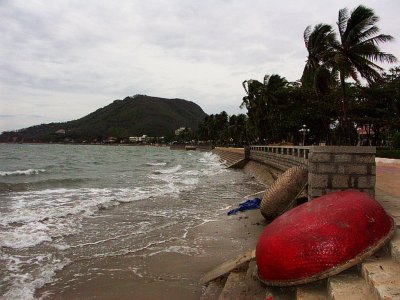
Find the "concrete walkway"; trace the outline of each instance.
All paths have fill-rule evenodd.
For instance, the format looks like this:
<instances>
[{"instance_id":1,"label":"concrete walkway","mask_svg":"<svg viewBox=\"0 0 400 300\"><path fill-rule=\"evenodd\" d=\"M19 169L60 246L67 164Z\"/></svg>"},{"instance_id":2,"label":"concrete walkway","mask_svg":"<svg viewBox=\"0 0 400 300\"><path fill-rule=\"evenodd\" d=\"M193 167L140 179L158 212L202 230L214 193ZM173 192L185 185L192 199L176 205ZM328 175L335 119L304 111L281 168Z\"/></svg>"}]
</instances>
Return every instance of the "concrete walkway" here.
<instances>
[{"instance_id":1,"label":"concrete walkway","mask_svg":"<svg viewBox=\"0 0 400 300\"><path fill-rule=\"evenodd\" d=\"M391 214L395 221L397 226L400 226L400 160L383 160L378 158L376 164L376 190L375 188L376 197L388 213Z\"/></svg>"}]
</instances>

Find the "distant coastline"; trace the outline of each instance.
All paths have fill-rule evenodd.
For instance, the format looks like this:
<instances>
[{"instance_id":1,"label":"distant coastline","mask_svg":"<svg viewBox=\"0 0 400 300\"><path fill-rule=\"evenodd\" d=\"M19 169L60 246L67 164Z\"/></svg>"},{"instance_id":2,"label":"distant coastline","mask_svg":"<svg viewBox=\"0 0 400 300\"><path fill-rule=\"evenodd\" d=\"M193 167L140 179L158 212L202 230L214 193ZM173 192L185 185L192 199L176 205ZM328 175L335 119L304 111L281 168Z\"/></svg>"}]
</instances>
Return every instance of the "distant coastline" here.
<instances>
[{"instance_id":1,"label":"distant coastline","mask_svg":"<svg viewBox=\"0 0 400 300\"><path fill-rule=\"evenodd\" d=\"M173 141L177 134L189 135L196 131L207 115L200 106L193 102L181 99L171 99L141 95L136 95L122 100L115 100L110 104L91 113L79 119L61 123L41 124L22 129L10 131L5 131L0 134L0 142L31 142L84 144L99 143L115 143L142 142L144 138L146 143L162 143L166 141Z\"/></svg>"}]
</instances>

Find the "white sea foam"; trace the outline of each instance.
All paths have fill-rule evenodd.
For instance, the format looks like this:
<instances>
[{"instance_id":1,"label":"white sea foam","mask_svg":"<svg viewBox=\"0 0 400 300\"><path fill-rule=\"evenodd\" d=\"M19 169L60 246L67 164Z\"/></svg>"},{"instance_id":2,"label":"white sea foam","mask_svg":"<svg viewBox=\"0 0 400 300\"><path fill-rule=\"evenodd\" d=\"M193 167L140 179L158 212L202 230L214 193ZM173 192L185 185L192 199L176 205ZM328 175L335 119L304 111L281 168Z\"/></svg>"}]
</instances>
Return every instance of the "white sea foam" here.
<instances>
[{"instance_id":1,"label":"white sea foam","mask_svg":"<svg viewBox=\"0 0 400 300\"><path fill-rule=\"evenodd\" d=\"M190 155L172 154L168 156L153 156L149 159L144 160L149 167L144 169L142 161L136 170L137 162L121 159L123 165L117 165L119 157L114 161L112 156L105 161L112 162L112 167L96 170L85 167L85 163L81 164L81 158L76 162L65 164L60 161L60 170L52 180L61 177L61 181L29 185L27 189L14 189L6 194L3 203L7 204L1 212L0 225L0 260L4 261L7 252L17 256L7 262L7 267L1 278L1 284L5 283L0 298L11 299L32 299L36 289L53 280L56 271L62 268L69 262L62 257L69 256L73 259L87 248L106 249L88 258L133 254L146 255L160 251L197 255L197 249L185 242L189 230L202 221L204 215L218 213L217 208L212 212L198 210L198 204L202 201L194 197L183 209L181 201L176 201L180 206L168 207L169 197L178 197L183 191L190 191L198 187L201 189L213 179L208 177L227 171L215 154L194 152ZM119 228L111 236L106 230L102 232L86 230L90 226L104 225L104 216L113 216L112 209L122 203L146 200L147 198L153 209L148 210L139 205L133 209L131 205L125 205L132 211L146 217L144 221L134 219L130 222L146 223L145 228L140 227L136 230L129 224L129 231ZM5 166L0 172L0 176L36 175L46 171L37 166L33 169L11 171ZM63 180L79 178L82 173L89 179L71 183L59 187ZM138 241L134 247L121 247L131 238ZM121 175L126 175L131 163L133 167L128 176L121 179ZM189 199L185 193L183 202ZM92 222L86 218L98 218ZM47 171L50 178L53 172ZM33 184L38 179L33 178ZM21 178L14 178L19 182Z\"/></svg>"},{"instance_id":2,"label":"white sea foam","mask_svg":"<svg viewBox=\"0 0 400 300\"><path fill-rule=\"evenodd\" d=\"M202 170L203 175L209 176L212 175L216 175L227 171L224 165L220 160L219 156L210 152L206 152L202 155L204 156L198 160L198 162L203 163L206 167L206 168Z\"/></svg>"},{"instance_id":3,"label":"white sea foam","mask_svg":"<svg viewBox=\"0 0 400 300\"><path fill-rule=\"evenodd\" d=\"M160 162L158 163L146 163L146 165L153 166L164 166L168 163L164 162Z\"/></svg>"},{"instance_id":4,"label":"white sea foam","mask_svg":"<svg viewBox=\"0 0 400 300\"><path fill-rule=\"evenodd\" d=\"M182 184L187 185L197 185L199 181L199 179L197 178L184 178L186 179L182 179L181 182Z\"/></svg>"},{"instance_id":5,"label":"white sea foam","mask_svg":"<svg viewBox=\"0 0 400 300\"><path fill-rule=\"evenodd\" d=\"M176 166L168 169L162 169L154 171L155 174L170 174L175 173L181 169L182 168L182 164L181 166L180 164Z\"/></svg>"},{"instance_id":6,"label":"white sea foam","mask_svg":"<svg viewBox=\"0 0 400 300\"><path fill-rule=\"evenodd\" d=\"M187 255L200 255L204 252L199 249L187 246L182 246L184 245L178 246L180 245L176 245L174 246L170 246L162 249L158 251L153 252L148 256L152 256L163 253L177 253Z\"/></svg>"},{"instance_id":7,"label":"white sea foam","mask_svg":"<svg viewBox=\"0 0 400 300\"><path fill-rule=\"evenodd\" d=\"M4 300L12 300L16 299L27 300L35 299L34 294L35 290L52 281L52 279L55 275L56 271L60 270L70 263L70 259L64 259L56 258L50 254L40 255L24 261L20 258L14 256L2 257L5 261L7 270L12 272L5 278L12 283L7 289L6 293L2 296ZM32 269L31 265L37 265L41 267ZM26 271L28 266L31 271Z\"/></svg>"},{"instance_id":8,"label":"white sea foam","mask_svg":"<svg viewBox=\"0 0 400 300\"><path fill-rule=\"evenodd\" d=\"M181 192L193 189L197 184L199 179L195 177L184 177L180 174L167 173L154 176L165 184L156 184L145 187L112 189L108 188L92 188L70 189L63 188L24 192L15 192L10 194L11 211L3 213L0 223L3 228L0 234L0 246L18 249L33 247L44 242L51 242L54 237L63 236L73 234L80 230L81 221L83 217L91 217L100 210L107 209L120 204L167 195L177 197Z\"/></svg>"},{"instance_id":9,"label":"white sea foam","mask_svg":"<svg viewBox=\"0 0 400 300\"><path fill-rule=\"evenodd\" d=\"M0 176L12 176L29 175L36 175L40 173L46 172L46 170L42 169L27 169L25 170L5 171L0 171Z\"/></svg>"},{"instance_id":10,"label":"white sea foam","mask_svg":"<svg viewBox=\"0 0 400 300\"><path fill-rule=\"evenodd\" d=\"M11 211L3 213L0 223L4 228L0 233L0 246L3 246L17 249L31 247L41 243L51 241L54 237L72 234L77 232L80 229L81 219L92 215L101 209L108 208L119 204L118 198L127 198L134 202L138 197L137 195L129 196L134 191L131 189L92 189L85 188L81 189L58 189L13 193L10 195Z\"/></svg>"},{"instance_id":11,"label":"white sea foam","mask_svg":"<svg viewBox=\"0 0 400 300\"><path fill-rule=\"evenodd\" d=\"M47 233L47 228L43 229L39 228L25 228L30 226L21 226L10 232L0 232L0 246L4 247L8 247L18 249L30 247L37 245L43 242L50 241L53 239Z\"/></svg>"},{"instance_id":12,"label":"white sea foam","mask_svg":"<svg viewBox=\"0 0 400 300\"><path fill-rule=\"evenodd\" d=\"M210 152L206 152L196 161L201 163L201 165L193 165L196 169L188 167L183 168L180 164L174 167L167 169L156 170L149 174L148 178L156 181L157 182L163 182L167 183L168 189L162 193L177 197L182 191L189 191L195 188L198 184L201 177L207 177L226 172L225 167L221 163L218 156Z\"/></svg>"},{"instance_id":13,"label":"white sea foam","mask_svg":"<svg viewBox=\"0 0 400 300\"><path fill-rule=\"evenodd\" d=\"M203 157L199 159L199 162L208 163L214 163L220 165L221 165L220 159L218 155L214 154L211 152L204 152L203 155Z\"/></svg>"},{"instance_id":14,"label":"white sea foam","mask_svg":"<svg viewBox=\"0 0 400 300\"><path fill-rule=\"evenodd\" d=\"M141 278L143 278L143 274L142 274L139 272L140 268L136 267L128 267L128 269L129 269L136 275Z\"/></svg>"}]
</instances>

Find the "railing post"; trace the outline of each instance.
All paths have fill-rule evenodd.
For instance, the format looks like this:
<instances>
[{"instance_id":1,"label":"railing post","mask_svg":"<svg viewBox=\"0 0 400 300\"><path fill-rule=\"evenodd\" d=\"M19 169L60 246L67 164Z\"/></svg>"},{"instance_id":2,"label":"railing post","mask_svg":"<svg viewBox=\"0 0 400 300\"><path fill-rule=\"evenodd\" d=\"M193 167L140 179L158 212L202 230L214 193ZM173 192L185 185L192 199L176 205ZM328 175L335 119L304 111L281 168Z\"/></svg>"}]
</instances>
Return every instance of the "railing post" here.
<instances>
[{"instance_id":1,"label":"railing post","mask_svg":"<svg viewBox=\"0 0 400 300\"><path fill-rule=\"evenodd\" d=\"M244 153L245 159L249 159L250 157L250 152L251 146L250 148L247 144L245 147L244 145Z\"/></svg>"}]
</instances>

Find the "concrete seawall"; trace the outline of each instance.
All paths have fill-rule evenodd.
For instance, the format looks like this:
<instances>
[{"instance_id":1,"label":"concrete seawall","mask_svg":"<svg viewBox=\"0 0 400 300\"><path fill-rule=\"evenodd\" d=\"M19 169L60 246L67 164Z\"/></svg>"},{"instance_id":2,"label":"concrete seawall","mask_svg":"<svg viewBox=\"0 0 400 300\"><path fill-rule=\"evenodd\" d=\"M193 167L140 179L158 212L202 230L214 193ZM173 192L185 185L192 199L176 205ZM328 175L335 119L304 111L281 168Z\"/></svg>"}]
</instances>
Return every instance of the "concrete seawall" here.
<instances>
[{"instance_id":1,"label":"concrete seawall","mask_svg":"<svg viewBox=\"0 0 400 300\"><path fill-rule=\"evenodd\" d=\"M310 200L328 193L351 188L356 189L374 196L375 192L376 173L375 154L376 150L375 147L324 146L310 146L306 147L296 146L250 146L248 150L233 148L217 148L212 151L217 154L226 162L227 167L240 168L250 172L258 178L264 176L258 170L266 167L268 171L274 178L291 167L302 165L308 168L308 197Z\"/></svg>"},{"instance_id":2,"label":"concrete seawall","mask_svg":"<svg viewBox=\"0 0 400 300\"><path fill-rule=\"evenodd\" d=\"M230 148L218 147L212 150L213 153L218 155L227 167L241 169L246 173L254 177L257 181L266 186L270 186L273 182L282 171L278 169L273 168L262 162L245 158L245 152L243 148Z\"/></svg>"},{"instance_id":3,"label":"concrete seawall","mask_svg":"<svg viewBox=\"0 0 400 300\"><path fill-rule=\"evenodd\" d=\"M309 199L331 192L350 188L360 190L376 196L376 198L395 221L397 229L400 225L400 193L398 187L400 183L400 163L375 161L375 147L318 147L307 149L290 150L282 147L278 150L265 146L257 146L250 151L248 156L236 149L220 148L212 151L219 155L225 161L235 153L235 157L242 160L241 169L266 185L277 175L298 162L307 166L309 171ZM341 273L317 282L288 288L278 288L263 286L252 275L255 271L255 262L252 261L241 270L232 272L223 280L220 289L220 299L241 299L244 294L249 299L295 299L299 300L314 299L363 299L367 300L384 299L400 299L400 233L398 229L393 238L379 251L374 255L360 262L356 267L346 270ZM211 283L205 293L212 287ZM204 297L201 299L214 299Z\"/></svg>"}]
</instances>

